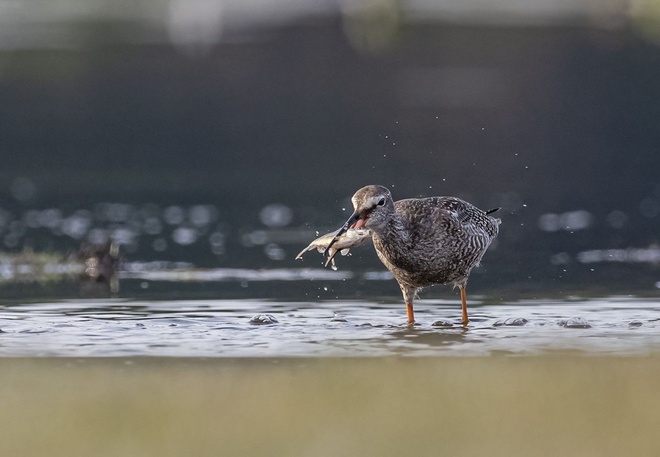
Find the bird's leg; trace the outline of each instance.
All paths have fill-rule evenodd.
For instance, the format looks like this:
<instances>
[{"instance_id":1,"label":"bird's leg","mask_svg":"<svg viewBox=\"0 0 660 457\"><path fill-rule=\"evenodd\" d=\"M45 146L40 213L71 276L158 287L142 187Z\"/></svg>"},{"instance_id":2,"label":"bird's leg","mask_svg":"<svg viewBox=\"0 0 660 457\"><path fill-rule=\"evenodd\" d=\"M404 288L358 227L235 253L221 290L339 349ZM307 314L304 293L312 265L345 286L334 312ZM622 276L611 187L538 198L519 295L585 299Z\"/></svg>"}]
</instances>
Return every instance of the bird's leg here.
<instances>
[{"instance_id":1,"label":"bird's leg","mask_svg":"<svg viewBox=\"0 0 660 457\"><path fill-rule=\"evenodd\" d=\"M406 302L407 314L407 322L409 325L413 325L415 321L414 318L414 313L413 306L412 302Z\"/></svg>"},{"instance_id":2,"label":"bird's leg","mask_svg":"<svg viewBox=\"0 0 660 457\"><path fill-rule=\"evenodd\" d=\"M459 286L461 296L462 310L462 322L463 326L467 326L468 322L469 322L467 308L466 285L461 285L463 286Z\"/></svg>"},{"instance_id":3,"label":"bird's leg","mask_svg":"<svg viewBox=\"0 0 660 457\"><path fill-rule=\"evenodd\" d=\"M414 317L413 302L415 296L416 288L403 285L399 284L402 292L407 311L407 321L408 325L414 325L415 321Z\"/></svg>"}]
</instances>

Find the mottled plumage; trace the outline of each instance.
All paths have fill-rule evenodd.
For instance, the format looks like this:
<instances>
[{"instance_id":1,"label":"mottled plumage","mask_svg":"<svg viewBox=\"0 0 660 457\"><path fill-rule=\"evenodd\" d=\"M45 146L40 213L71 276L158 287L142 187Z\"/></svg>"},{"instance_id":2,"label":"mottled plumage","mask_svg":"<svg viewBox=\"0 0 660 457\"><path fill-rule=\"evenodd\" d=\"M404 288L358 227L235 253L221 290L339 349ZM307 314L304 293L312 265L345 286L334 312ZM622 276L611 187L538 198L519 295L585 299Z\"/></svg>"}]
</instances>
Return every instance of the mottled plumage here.
<instances>
[{"instance_id":1,"label":"mottled plumage","mask_svg":"<svg viewBox=\"0 0 660 457\"><path fill-rule=\"evenodd\" d=\"M463 324L468 323L465 288L471 271L480 261L493 239L497 236L500 220L489 216L494 210L486 212L456 197L434 197L393 201L389 190L382 186L371 185L359 189L352 198L355 211L344 225L327 244L325 251L332 259L336 253L332 247L339 242L341 247L350 247L345 234L350 228L369 229L378 256L398 282L408 309L408 323L414 323L413 302L417 289L436 284L452 284L460 288L463 308Z\"/></svg>"}]
</instances>

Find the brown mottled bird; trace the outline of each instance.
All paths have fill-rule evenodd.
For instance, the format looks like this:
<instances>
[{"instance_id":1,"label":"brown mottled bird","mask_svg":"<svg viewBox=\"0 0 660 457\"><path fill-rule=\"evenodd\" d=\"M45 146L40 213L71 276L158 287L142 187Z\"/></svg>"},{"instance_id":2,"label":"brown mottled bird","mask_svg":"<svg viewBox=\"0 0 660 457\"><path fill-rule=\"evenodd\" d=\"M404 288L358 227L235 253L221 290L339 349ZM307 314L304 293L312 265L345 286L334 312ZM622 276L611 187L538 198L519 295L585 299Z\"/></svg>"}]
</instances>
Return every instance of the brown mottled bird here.
<instances>
[{"instance_id":1,"label":"brown mottled bird","mask_svg":"<svg viewBox=\"0 0 660 457\"><path fill-rule=\"evenodd\" d=\"M330 236L324 235L310 244L298 257L308 250L325 247L324 252L330 254L326 266L340 250L332 246L338 243L343 249L364 243L364 237L371 237L379 259L393 275L400 286L407 309L408 324L414 324L413 301L418 289L436 284L452 284L460 288L462 307L462 323L467 326L468 318L466 296L466 286L471 270L478 265L489 246L498 233L500 220L489 216L498 209L483 211L467 202L455 197L434 197L405 199L394 202L389 190L383 186L369 185L358 190L352 198L354 212L341 228ZM353 230L361 230L362 236L356 236ZM349 240L347 233L350 229L352 235Z\"/></svg>"}]
</instances>

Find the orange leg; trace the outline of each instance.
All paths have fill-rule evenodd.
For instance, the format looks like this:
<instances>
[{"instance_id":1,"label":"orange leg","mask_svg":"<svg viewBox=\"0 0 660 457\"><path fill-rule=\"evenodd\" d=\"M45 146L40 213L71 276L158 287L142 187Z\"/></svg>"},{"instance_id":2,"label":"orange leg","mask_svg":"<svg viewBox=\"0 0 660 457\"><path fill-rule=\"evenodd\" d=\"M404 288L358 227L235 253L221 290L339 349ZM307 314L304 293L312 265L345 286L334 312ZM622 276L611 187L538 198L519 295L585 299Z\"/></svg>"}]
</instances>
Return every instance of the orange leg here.
<instances>
[{"instance_id":1,"label":"orange leg","mask_svg":"<svg viewBox=\"0 0 660 457\"><path fill-rule=\"evenodd\" d=\"M460 286L461 299L462 305L462 322L463 326L467 326L467 325L469 321L468 317L467 306L466 287L464 286Z\"/></svg>"},{"instance_id":2,"label":"orange leg","mask_svg":"<svg viewBox=\"0 0 660 457\"><path fill-rule=\"evenodd\" d=\"M407 321L409 325L413 325L415 321L414 319L414 315L413 306L412 302L406 302L407 314Z\"/></svg>"}]
</instances>

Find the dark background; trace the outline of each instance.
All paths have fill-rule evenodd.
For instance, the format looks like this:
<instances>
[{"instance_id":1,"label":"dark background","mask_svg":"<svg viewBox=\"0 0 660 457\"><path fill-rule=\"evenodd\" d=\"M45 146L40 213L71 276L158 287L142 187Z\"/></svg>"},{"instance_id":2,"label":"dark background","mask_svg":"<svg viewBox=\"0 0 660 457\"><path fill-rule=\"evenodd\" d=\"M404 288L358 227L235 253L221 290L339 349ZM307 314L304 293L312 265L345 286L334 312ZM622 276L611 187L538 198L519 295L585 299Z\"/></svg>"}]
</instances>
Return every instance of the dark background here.
<instances>
[{"instance_id":1,"label":"dark background","mask_svg":"<svg viewBox=\"0 0 660 457\"><path fill-rule=\"evenodd\" d=\"M517 2L508 8L482 5L475 14L469 1L455 11L442 4L379 2L291 2L279 7L257 2L151 2L149 8L98 2L93 14L76 2L60 1L58 13L49 3L6 3L0 42L0 245L5 252L38 251L70 252L86 239L117 238L127 259L185 261L201 267L289 268L321 265L314 252L301 264L292 259L316 234L338 227L350 212L350 195L366 183L390 186L395 199L431 195L458 195L483 208L502 206L500 236L472 281L481 290L535 291L552 289L654 294L660 286L660 51L654 11L632 10L624 3L601 8L587 2L568 10L561 2ZM375 255L365 248L351 259L340 259L340 268L381 270ZM195 222L192 210L202 204L209 219ZM84 220L72 237L61 224ZM183 217L166 222L167 209L178 208ZM161 221L160 231L144 229L148 218Z\"/></svg>"}]
</instances>

